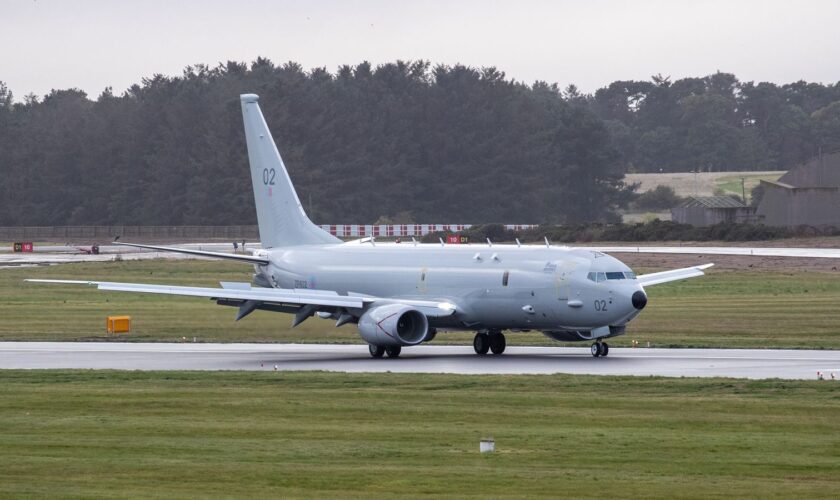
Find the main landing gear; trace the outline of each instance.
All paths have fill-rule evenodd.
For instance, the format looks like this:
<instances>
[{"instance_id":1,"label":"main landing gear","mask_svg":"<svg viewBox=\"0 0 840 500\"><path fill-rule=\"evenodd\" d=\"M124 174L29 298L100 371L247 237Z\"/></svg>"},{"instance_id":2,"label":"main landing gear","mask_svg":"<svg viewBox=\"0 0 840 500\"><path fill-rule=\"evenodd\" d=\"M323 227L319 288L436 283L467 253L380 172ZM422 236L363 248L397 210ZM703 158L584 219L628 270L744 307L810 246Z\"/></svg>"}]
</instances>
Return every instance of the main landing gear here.
<instances>
[{"instance_id":1,"label":"main landing gear","mask_svg":"<svg viewBox=\"0 0 840 500\"><path fill-rule=\"evenodd\" d=\"M593 357L604 357L608 356L609 350L609 345L605 342L597 341L591 345L591 353Z\"/></svg>"},{"instance_id":2,"label":"main landing gear","mask_svg":"<svg viewBox=\"0 0 840 500\"><path fill-rule=\"evenodd\" d=\"M475 352L479 355L486 355L488 351L500 356L505 350L506 346L506 340L504 335L499 331L492 331L489 333L480 332L475 335L473 345Z\"/></svg>"},{"instance_id":3,"label":"main landing gear","mask_svg":"<svg viewBox=\"0 0 840 500\"><path fill-rule=\"evenodd\" d=\"M401 350L401 346L388 346L388 347L370 344L369 345L369 351L370 355L374 358L382 358L386 353L389 358L395 358L400 356Z\"/></svg>"}]
</instances>

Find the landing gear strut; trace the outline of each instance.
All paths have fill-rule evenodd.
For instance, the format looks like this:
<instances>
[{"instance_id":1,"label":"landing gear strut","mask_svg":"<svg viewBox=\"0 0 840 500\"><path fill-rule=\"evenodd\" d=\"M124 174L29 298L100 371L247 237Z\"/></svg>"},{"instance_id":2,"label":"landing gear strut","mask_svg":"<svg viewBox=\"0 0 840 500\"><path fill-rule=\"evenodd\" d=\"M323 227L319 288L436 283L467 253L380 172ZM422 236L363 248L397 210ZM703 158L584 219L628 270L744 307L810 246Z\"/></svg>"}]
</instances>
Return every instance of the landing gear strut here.
<instances>
[{"instance_id":1,"label":"landing gear strut","mask_svg":"<svg viewBox=\"0 0 840 500\"><path fill-rule=\"evenodd\" d=\"M604 357L608 356L609 350L609 345L605 342L597 341L591 345L591 353L593 357Z\"/></svg>"}]
</instances>

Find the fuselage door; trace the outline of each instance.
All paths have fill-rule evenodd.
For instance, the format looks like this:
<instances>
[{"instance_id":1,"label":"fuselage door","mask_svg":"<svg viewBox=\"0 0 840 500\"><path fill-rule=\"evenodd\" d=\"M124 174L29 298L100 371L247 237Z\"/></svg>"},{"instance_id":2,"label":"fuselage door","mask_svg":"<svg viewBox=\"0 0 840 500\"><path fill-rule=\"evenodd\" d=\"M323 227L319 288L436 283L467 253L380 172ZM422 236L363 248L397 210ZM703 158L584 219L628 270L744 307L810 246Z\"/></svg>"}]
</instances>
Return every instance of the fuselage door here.
<instances>
[{"instance_id":1,"label":"fuselage door","mask_svg":"<svg viewBox=\"0 0 840 500\"><path fill-rule=\"evenodd\" d=\"M569 299L574 297L575 293L574 287L573 274L577 264L573 261L565 261L557 264L555 275L555 284L557 299L563 301L569 300Z\"/></svg>"},{"instance_id":2,"label":"fuselage door","mask_svg":"<svg viewBox=\"0 0 840 500\"><path fill-rule=\"evenodd\" d=\"M426 267L421 268L417 286L417 292L423 294L427 293L428 287L427 285L428 281L428 268Z\"/></svg>"}]
</instances>

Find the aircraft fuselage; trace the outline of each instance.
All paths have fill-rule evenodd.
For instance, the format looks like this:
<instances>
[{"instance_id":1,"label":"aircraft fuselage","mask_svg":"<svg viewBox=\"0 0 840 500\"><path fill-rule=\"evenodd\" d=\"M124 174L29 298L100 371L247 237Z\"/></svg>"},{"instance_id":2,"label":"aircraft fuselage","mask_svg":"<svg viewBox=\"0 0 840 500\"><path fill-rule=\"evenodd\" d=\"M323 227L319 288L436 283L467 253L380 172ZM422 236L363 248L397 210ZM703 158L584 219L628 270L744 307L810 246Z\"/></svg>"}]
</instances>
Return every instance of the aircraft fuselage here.
<instances>
[{"instance_id":1,"label":"aircraft fuselage","mask_svg":"<svg viewBox=\"0 0 840 500\"><path fill-rule=\"evenodd\" d=\"M353 242L333 245L302 246L261 251L272 261L268 266L256 266L260 280L276 288L336 291L341 294L351 293L392 298L450 300L458 306L457 318L429 319L433 326L456 329L520 329L588 331L622 326L641 311L633 302L633 293L643 291L628 267L615 258L599 252L558 247L503 245L460 245L372 243Z\"/></svg>"}]
</instances>

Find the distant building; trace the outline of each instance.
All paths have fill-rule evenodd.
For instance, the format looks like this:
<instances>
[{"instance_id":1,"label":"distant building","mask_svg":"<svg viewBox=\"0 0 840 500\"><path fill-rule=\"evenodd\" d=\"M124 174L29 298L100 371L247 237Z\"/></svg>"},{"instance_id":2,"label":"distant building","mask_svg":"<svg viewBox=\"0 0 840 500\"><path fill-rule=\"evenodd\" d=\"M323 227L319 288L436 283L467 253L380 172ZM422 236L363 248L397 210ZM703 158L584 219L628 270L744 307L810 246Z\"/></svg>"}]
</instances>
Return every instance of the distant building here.
<instances>
[{"instance_id":1,"label":"distant building","mask_svg":"<svg viewBox=\"0 0 840 500\"><path fill-rule=\"evenodd\" d=\"M840 152L819 156L790 170L776 182L761 180L764 193L758 207L757 212L765 224L773 226L797 226L801 225L820 226L840 226Z\"/></svg>"},{"instance_id":2,"label":"distant building","mask_svg":"<svg viewBox=\"0 0 840 500\"><path fill-rule=\"evenodd\" d=\"M705 197L693 196L688 198L679 206L671 209L672 220L676 222L690 224L697 226L706 226L726 222L739 223L756 222L755 208L746 205L740 201L728 196L715 196Z\"/></svg>"}]
</instances>

